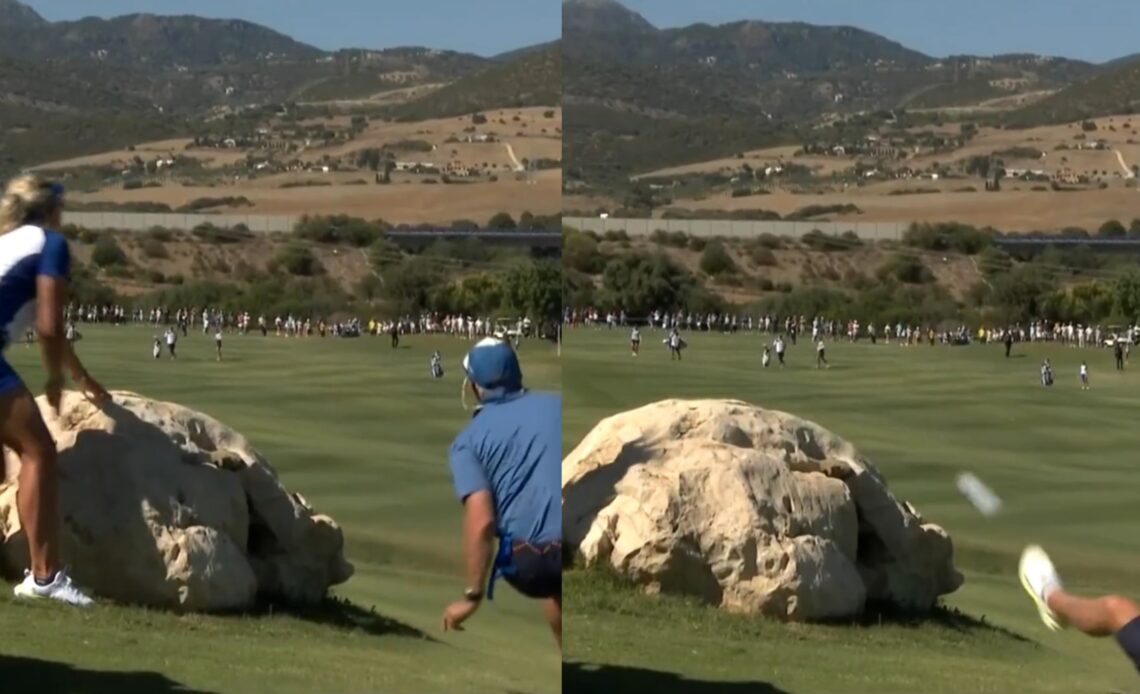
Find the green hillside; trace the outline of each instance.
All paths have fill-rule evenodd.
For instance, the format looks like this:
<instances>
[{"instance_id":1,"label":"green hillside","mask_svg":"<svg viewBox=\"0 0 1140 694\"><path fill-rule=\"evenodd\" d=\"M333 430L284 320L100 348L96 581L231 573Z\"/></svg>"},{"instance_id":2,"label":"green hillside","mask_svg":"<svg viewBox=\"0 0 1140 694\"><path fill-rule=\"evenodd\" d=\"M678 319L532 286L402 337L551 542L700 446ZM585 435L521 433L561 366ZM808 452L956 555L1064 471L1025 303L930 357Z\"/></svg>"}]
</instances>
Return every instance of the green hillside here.
<instances>
[{"instance_id":1,"label":"green hillside","mask_svg":"<svg viewBox=\"0 0 1140 694\"><path fill-rule=\"evenodd\" d=\"M558 106L561 102L562 49L559 41L540 51L527 53L504 64L497 64L483 71L455 82L419 100L398 108L394 114L397 119L413 121L461 115L498 108L518 108L530 106Z\"/></svg>"}]
</instances>

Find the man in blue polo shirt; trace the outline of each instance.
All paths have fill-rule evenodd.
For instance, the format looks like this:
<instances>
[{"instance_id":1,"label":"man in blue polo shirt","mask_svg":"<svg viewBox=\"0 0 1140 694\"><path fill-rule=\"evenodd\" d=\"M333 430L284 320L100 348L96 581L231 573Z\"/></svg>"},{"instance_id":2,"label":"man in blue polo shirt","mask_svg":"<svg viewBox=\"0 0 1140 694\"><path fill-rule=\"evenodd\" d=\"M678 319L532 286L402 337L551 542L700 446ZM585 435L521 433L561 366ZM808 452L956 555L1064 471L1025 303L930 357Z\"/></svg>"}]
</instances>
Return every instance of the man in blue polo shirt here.
<instances>
[{"instance_id":1,"label":"man in blue polo shirt","mask_svg":"<svg viewBox=\"0 0 1140 694\"><path fill-rule=\"evenodd\" d=\"M448 456L456 493L464 506L464 549L467 584L463 599L448 605L443 614L443 629L462 630L461 624L473 615L485 598L492 599L495 580L500 576L526 597L542 600L546 617L561 648L561 398L559 394L524 390L518 357L506 341L488 337L474 346L462 363L466 378L465 386L479 403L474 416L451 446ZM493 540L498 536L498 553L493 552Z\"/></svg>"}]
</instances>

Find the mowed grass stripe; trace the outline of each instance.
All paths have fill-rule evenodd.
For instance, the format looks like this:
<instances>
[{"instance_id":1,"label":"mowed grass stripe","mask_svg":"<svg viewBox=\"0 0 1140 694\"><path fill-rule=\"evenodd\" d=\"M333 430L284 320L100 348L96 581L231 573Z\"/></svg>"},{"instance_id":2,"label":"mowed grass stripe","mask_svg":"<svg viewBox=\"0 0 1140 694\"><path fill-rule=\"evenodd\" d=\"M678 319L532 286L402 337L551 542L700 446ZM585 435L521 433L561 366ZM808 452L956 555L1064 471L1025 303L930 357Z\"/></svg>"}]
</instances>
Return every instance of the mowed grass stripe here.
<instances>
[{"instance_id":1,"label":"mowed grass stripe","mask_svg":"<svg viewBox=\"0 0 1140 694\"><path fill-rule=\"evenodd\" d=\"M651 600L576 571L567 575L567 657L682 674L694 679L769 682L791 692L873 691L924 692L994 691L1102 692L1135 684L1135 675L1111 641L1047 633L1016 580L1017 557L1026 542L1042 542L1057 561L1067 585L1078 590L1135 592L1140 541L1134 508L1140 493L1136 465L1135 401L1140 375L1114 372L1110 350L1072 349L1058 345L1017 345L1007 360L1000 345L959 347L827 342L830 370L817 370L810 340L789 347L788 368L760 367L762 339L755 335L691 335L683 362L670 362L657 331L647 331L641 357L629 357L625 334L616 331L568 330L563 356L565 386L564 447L569 452L600 418L663 398L734 397L810 419L850 440L883 471L895 495L914 503L928 520L944 526L956 541L956 562L968 578L965 587L945 601L975 619L1012 631L1025 641L974 623L957 630L932 621L915 628L886 623L880 627L783 626L737 618L670 598ZM1005 501L1002 514L984 519L955 489L955 476L966 469L982 477ZM1045 357L1052 359L1057 383L1051 390L1040 386L1038 368ZM1093 391L1081 392L1076 372L1082 359L1089 363Z\"/></svg>"}]
</instances>

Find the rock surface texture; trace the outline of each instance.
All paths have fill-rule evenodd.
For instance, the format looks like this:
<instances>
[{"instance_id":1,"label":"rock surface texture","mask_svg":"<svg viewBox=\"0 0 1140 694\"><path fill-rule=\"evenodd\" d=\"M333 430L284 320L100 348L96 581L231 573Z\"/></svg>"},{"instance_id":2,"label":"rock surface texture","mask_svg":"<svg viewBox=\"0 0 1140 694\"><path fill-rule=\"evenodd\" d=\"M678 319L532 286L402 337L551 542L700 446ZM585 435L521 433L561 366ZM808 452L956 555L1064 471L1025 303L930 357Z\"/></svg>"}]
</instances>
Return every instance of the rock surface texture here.
<instances>
[{"instance_id":1,"label":"rock surface texture","mask_svg":"<svg viewBox=\"0 0 1140 694\"><path fill-rule=\"evenodd\" d=\"M354 569L344 558L342 532L332 519L314 513L302 497L286 490L265 458L239 433L212 418L176 404L152 400L127 392L113 392L113 403L100 410L75 392L65 392L58 417L41 397L38 402L59 451L63 558L75 580L98 596L122 602L196 611L234 610L251 606L258 596L298 603L318 601L327 595L329 587L347 581ZM16 507L18 459L6 449L7 482L0 486L0 571L14 579L27 567L27 548Z\"/></svg>"},{"instance_id":2,"label":"rock surface texture","mask_svg":"<svg viewBox=\"0 0 1140 694\"><path fill-rule=\"evenodd\" d=\"M895 500L879 472L849 443L811 422L739 401L715 400L684 401L670 399L604 419L562 463L564 538L588 564L606 563L648 591L690 595L732 611L795 620L816 620L859 615L868 601L888 602L911 610L926 610L964 582L953 566L953 544L944 529L925 522L911 505Z\"/></svg>"}]
</instances>

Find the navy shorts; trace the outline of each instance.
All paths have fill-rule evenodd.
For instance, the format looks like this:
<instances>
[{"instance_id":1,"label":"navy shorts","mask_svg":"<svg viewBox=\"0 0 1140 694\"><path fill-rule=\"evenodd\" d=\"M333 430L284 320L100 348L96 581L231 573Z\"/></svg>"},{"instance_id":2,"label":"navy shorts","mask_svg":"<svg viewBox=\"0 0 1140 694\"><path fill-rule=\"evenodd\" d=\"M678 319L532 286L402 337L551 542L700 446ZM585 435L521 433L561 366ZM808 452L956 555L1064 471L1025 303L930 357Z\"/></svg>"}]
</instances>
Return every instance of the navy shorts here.
<instances>
[{"instance_id":1,"label":"navy shorts","mask_svg":"<svg viewBox=\"0 0 1140 694\"><path fill-rule=\"evenodd\" d=\"M504 579L521 594L534 599L561 598L562 576L562 565L561 542L554 542L535 545L520 541L514 541L512 551L513 574L504 575Z\"/></svg>"},{"instance_id":2,"label":"navy shorts","mask_svg":"<svg viewBox=\"0 0 1140 694\"><path fill-rule=\"evenodd\" d=\"M0 357L0 395L6 394L13 390L23 387L23 381L11 365L2 357Z\"/></svg>"},{"instance_id":3,"label":"navy shorts","mask_svg":"<svg viewBox=\"0 0 1140 694\"><path fill-rule=\"evenodd\" d=\"M1129 622L1117 632L1115 636L1117 641L1129 658L1135 667L1140 671L1140 616Z\"/></svg>"}]
</instances>

